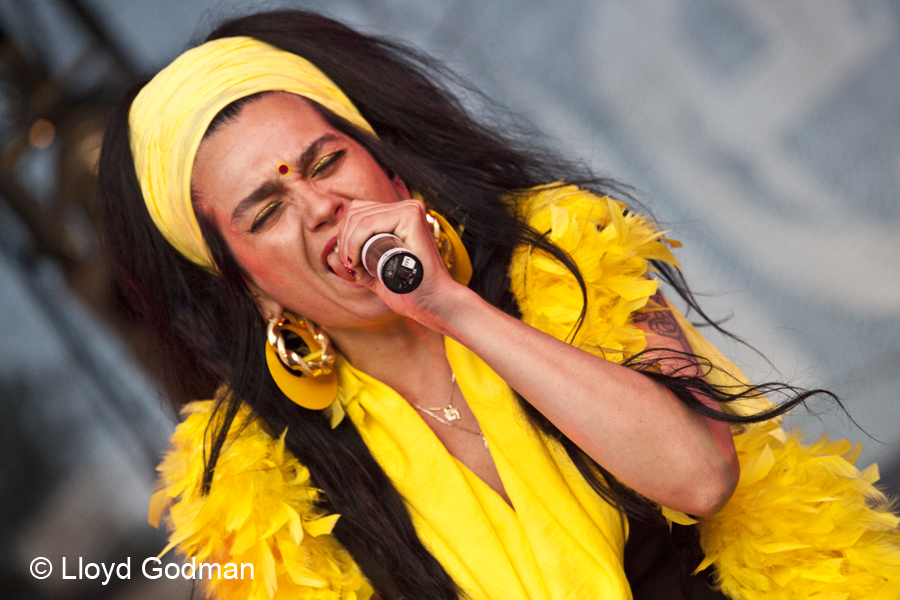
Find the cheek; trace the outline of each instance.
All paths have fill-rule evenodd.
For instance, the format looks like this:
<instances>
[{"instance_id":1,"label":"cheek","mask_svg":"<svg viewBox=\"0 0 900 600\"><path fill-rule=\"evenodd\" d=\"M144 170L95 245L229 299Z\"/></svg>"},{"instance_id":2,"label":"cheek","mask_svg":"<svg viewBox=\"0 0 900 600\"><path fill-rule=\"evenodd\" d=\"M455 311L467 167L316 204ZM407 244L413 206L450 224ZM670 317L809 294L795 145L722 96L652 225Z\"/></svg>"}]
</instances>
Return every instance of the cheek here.
<instances>
[{"instance_id":1,"label":"cheek","mask_svg":"<svg viewBox=\"0 0 900 600\"><path fill-rule=\"evenodd\" d=\"M283 262L277 259L277 255L271 250L255 250L251 251L244 249L240 251L235 251L235 257L238 263L244 271L246 276L258 287L263 291L267 293L274 291L282 286L288 281L287 268L280 268L275 265L283 265Z\"/></svg>"},{"instance_id":2,"label":"cheek","mask_svg":"<svg viewBox=\"0 0 900 600\"><path fill-rule=\"evenodd\" d=\"M268 283L277 285L281 283L283 278L279 274L277 269L270 268L269 261L257 256L244 256L240 261L244 270L251 280L258 284Z\"/></svg>"},{"instance_id":3,"label":"cheek","mask_svg":"<svg viewBox=\"0 0 900 600\"><path fill-rule=\"evenodd\" d=\"M303 246L298 247L298 243L295 239L292 243L274 243L261 246L250 251L246 249L235 256L246 274L261 291L279 301L296 296L299 287L306 288L313 276L313 268L309 263ZM289 253L286 248L292 249Z\"/></svg>"}]
</instances>

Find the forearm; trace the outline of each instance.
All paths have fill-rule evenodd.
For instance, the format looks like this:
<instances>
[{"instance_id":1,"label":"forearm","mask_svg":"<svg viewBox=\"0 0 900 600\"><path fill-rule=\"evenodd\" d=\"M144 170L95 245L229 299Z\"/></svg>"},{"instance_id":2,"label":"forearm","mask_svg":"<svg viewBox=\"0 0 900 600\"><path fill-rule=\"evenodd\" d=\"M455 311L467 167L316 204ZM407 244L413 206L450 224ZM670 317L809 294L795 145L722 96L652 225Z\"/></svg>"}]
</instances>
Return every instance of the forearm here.
<instances>
[{"instance_id":1,"label":"forearm","mask_svg":"<svg viewBox=\"0 0 900 600\"><path fill-rule=\"evenodd\" d=\"M664 387L637 372L589 354L541 332L496 309L469 290L456 291L456 301L444 305L454 307L442 314L440 329L475 352L512 387L590 456L625 484L655 502L694 515L703 516L712 512L729 497L736 482L737 472L733 449L713 434L706 419L689 409Z\"/></svg>"}]
</instances>

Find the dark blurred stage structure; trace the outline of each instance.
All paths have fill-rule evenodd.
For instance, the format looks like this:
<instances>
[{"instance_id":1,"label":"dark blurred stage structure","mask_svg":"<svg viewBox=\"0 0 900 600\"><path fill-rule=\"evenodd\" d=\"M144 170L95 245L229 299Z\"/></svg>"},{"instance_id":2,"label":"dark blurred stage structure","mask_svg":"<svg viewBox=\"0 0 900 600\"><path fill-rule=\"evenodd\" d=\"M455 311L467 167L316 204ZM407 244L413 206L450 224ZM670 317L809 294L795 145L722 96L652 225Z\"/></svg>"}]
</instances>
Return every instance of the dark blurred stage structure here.
<instances>
[{"instance_id":1,"label":"dark blurred stage structure","mask_svg":"<svg viewBox=\"0 0 900 600\"><path fill-rule=\"evenodd\" d=\"M154 469L174 420L164 409L164 402L138 363L147 342L138 325L118 299L98 237L95 191L97 162L105 118L122 87L136 77L134 69L86 4L76 0L55 3L55 18L47 12L48 3L28 2L6 3L0 30L0 75L2 83L0 134L0 290L3 368L0 372L0 452L3 456L0 478L0 598L136 598L189 597L191 588L183 582L150 581L140 576L138 560L157 555L165 544L165 534L147 525L145 500L152 487ZM133 562L129 579L78 577L77 558L88 564ZM29 573L30 562L38 556L49 559L55 571L41 581ZM48 53L62 29L67 56ZM67 558L70 579L62 579L62 557Z\"/></svg>"},{"instance_id":2,"label":"dark blurred stage structure","mask_svg":"<svg viewBox=\"0 0 900 600\"><path fill-rule=\"evenodd\" d=\"M741 347L716 339L755 378L785 377L801 385L834 388L852 415L877 441L868 438L835 411L816 405L821 414L791 417L814 437L824 424L836 434L865 442L861 466L878 460L886 488L900 495L900 197L900 6L890 0L865 3L852 0L792 1L776 6L736 0L644 0L632 3L578 0L555 4L531 0L337 0L264 4L318 9L360 28L405 40L442 59L488 94L550 135L550 143L631 185L686 248L680 256L694 289L707 293L712 316L736 315L728 327L766 353L781 373ZM148 337L116 292L97 232L96 169L104 119L128 83L161 67L218 20L262 5L235 1L0 0L0 479L0 598L45 600L190 598L191 583L142 577L139 562L162 551L166 535L147 525L146 512L157 463L177 418L156 384ZM61 578L63 557L70 575L79 557L86 563L131 563L131 578ZM28 571L36 557L47 557L55 570L41 580Z\"/></svg>"}]
</instances>

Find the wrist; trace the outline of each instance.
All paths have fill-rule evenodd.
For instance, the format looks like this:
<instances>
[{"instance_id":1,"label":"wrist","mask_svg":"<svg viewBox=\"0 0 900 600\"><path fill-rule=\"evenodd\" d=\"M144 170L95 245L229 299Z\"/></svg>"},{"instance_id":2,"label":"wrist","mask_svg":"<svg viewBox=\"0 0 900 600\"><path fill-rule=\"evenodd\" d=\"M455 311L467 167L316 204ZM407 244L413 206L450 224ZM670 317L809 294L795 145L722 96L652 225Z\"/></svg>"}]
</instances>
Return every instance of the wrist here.
<instances>
[{"instance_id":1,"label":"wrist","mask_svg":"<svg viewBox=\"0 0 900 600\"><path fill-rule=\"evenodd\" d=\"M476 293L467 287L460 285L455 285L441 293L440 303L435 303L427 317L418 320L431 329L464 344L465 331L477 314L486 307L494 308Z\"/></svg>"}]
</instances>

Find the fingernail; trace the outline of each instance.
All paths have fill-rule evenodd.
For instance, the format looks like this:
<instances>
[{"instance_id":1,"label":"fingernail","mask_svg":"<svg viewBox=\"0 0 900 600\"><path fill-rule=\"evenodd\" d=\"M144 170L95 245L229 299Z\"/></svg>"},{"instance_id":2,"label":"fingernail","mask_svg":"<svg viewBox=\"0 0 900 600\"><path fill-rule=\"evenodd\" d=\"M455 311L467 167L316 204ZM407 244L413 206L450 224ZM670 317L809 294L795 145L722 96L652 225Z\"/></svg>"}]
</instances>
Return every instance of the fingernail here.
<instances>
[{"instance_id":1,"label":"fingernail","mask_svg":"<svg viewBox=\"0 0 900 600\"><path fill-rule=\"evenodd\" d=\"M357 276L355 271L351 268L349 267L345 267L346 272L352 277L353 277L355 280Z\"/></svg>"},{"instance_id":2,"label":"fingernail","mask_svg":"<svg viewBox=\"0 0 900 600\"><path fill-rule=\"evenodd\" d=\"M349 255L346 258L347 265L352 264L352 260L350 256Z\"/></svg>"}]
</instances>

